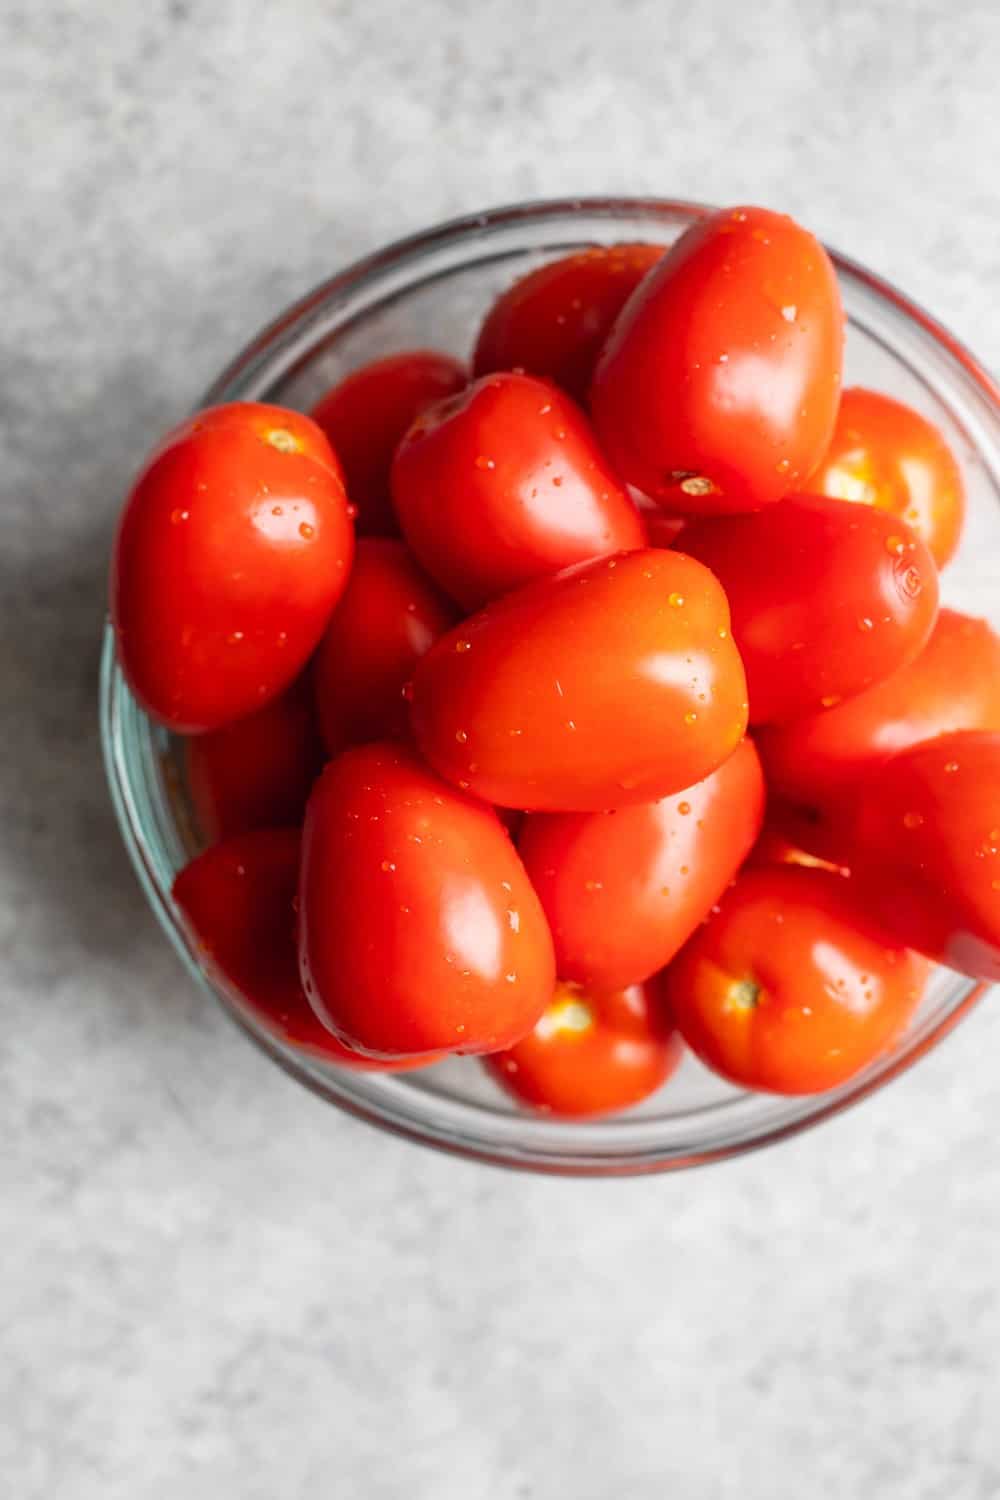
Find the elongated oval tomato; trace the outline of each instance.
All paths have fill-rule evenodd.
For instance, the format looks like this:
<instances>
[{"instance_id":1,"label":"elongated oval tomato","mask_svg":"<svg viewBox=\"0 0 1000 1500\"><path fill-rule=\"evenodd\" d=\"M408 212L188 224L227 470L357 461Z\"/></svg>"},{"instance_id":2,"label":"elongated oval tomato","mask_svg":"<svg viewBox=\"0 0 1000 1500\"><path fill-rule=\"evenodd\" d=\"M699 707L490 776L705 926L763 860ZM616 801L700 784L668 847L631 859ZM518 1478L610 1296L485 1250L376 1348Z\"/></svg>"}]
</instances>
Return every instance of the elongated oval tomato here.
<instances>
[{"instance_id":1,"label":"elongated oval tomato","mask_svg":"<svg viewBox=\"0 0 1000 1500\"><path fill-rule=\"evenodd\" d=\"M589 990L574 984L558 983L553 1000L529 1034L512 1048L483 1059L485 1068L512 1096L542 1113L571 1118L591 1117L616 1112L636 1104L656 1091L676 1069L682 1054L679 1038L655 987L636 984L618 991Z\"/></svg>"},{"instance_id":2,"label":"elongated oval tomato","mask_svg":"<svg viewBox=\"0 0 1000 1500\"><path fill-rule=\"evenodd\" d=\"M413 679L411 713L416 740L429 762L451 782L499 805L538 811L595 810L653 800L692 785L720 765L744 738L747 712L743 668L729 631L729 611L723 590L706 568L679 553L647 549L579 566L498 599L436 642L418 664Z\"/></svg>"},{"instance_id":3,"label":"elongated oval tomato","mask_svg":"<svg viewBox=\"0 0 1000 1500\"><path fill-rule=\"evenodd\" d=\"M764 816L764 782L754 745L746 740L725 763L697 785L662 800L606 812L535 814L526 817L518 839L519 852L549 920L560 977L588 986L613 990L648 979L674 956L724 891L755 843Z\"/></svg>"},{"instance_id":4,"label":"elongated oval tomato","mask_svg":"<svg viewBox=\"0 0 1000 1500\"><path fill-rule=\"evenodd\" d=\"M604 458L580 409L552 384L519 374L499 374L476 381L465 392L426 411L401 442L392 471L393 497L403 532L419 561L447 593L470 610L528 581L585 559L643 545L645 534L637 510Z\"/></svg>"},{"instance_id":5,"label":"elongated oval tomato","mask_svg":"<svg viewBox=\"0 0 1000 1500\"><path fill-rule=\"evenodd\" d=\"M399 441L420 412L433 403L464 388L468 372L458 361L443 353L422 349L398 353L370 362L346 376L319 400L311 415L326 434L343 464L348 496L357 511L358 535L397 535L399 530L391 499L389 479L392 460Z\"/></svg>"},{"instance_id":6,"label":"elongated oval tomato","mask_svg":"<svg viewBox=\"0 0 1000 1500\"><path fill-rule=\"evenodd\" d=\"M1000 730L1000 638L986 621L942 608L928 643L913 661L869 689L832 708L782 725L762 727L757 740L770 784L780 797L804 806L821 805L840 795L878 762L911 745L962 729Z\"/></svg>"},{"instance_id":7,"label":"elongated oval tomato","mask_svg":"<svg viewBox=\"0 0 1000 1500\"><path fill-rule=\"evenodd\" d=\"M389 538L362 538L358 543L350 581L334 611L315 659L313 677L323 739L330 754L337 753L346 746L404 734L409 720L403 690L419 657L458 617L455 609L414 561L403 542Z\"/></svg>"},{"instance_id":8,"label":"elongated oval tomato","mask_svg":"<svg viewBox=\"0 0 1000 1500\"><path fill-rule=\"evenodd\" d=\"M799 495L781 501L758 514L692 522L681 534L676 546L708 566L724 586L731 606L733 634L745 662L752 723L781 722L828 707L871 686L914 659L930 637L938 612L938 573L926 546L901 522L879 511L823 496Z\"/></svg>"},{"instance_id":9,"label":"elongated oval tomato","mask_svg":"<svg viewBox=\"0 0 1000 1500\"><path fill-rule=\"evenodd\" d=\"M914 746L883 763L861 784L852 828L859 866L863 861L867 897L872 908L900 940L968 975L994 982L1000 980L1000 732L966 731Z\"/></svg>"},{"instance_id":10,"label":"elongated oval tomato","mask_svg":"<svg viewBox=\"0 0 1000 1500\"><path fill-rule=\"evenodd\" d=\"M843 392L835 430L828 451L806 487L814 491L874 506L906 521L914 532L926 543L940 569L951 559L959 543L965 515L965 488L960 467L940 431L918 411L881 393L854 386Z\"/></svg>"},{"instance_id":11,"label":"elongated oval tomato","mask_svg":"<svg viewBox=\"0 0 1000 1500\"><path fill-rule=\"evenodd\" d=\"M493 305L480 330L473 359L474 374L478 376L497 371L518 369L553 381L580 402L585 401L597 355L621 308L646 274L665 253L662 245L627 243L608 247L593 246L538 267L508 288Z\"/></svg>"},{"instance_id":12,"label":"elongated oval tomato","mask_svg":"<svg viewBox=\"0 0 1000 1500\"><path fill-rule=\"evenodd\" d=\"M348 1045L371 1055L440 1051L485 1052L508 1046L528 1032L552 997L555 975L551 938L542 910L510 839L492 810L443 783L402 746L383 744L349 750L328 765L311 798L306 818L300 891L300 962L304 985L314 1009Z\"/></svg>"},{"instance_id":13,"label":"elongated oval tomato","mask_svg":"<svg viewBox=\"0 0 1000 1500\"><path fill-rule=\"evenodd\" d=\"M322 767L324 756L316 719L311 682L308 672L281 695L256 713L224 727L189 739L184 747L188 787L201 830L208 840L215 841L262 828L285 828L301 823L311 786Z\"/></svg>"},{"instance_id":14,"label":"elongated oval tomato","mask_svg":"<svg viewBox=\"0 0 1000 1500\"><path fill-rule=\"evenodd\" d=\"M819 241L787 217L757 207L710 213L685 232L627 302L598 361L589 400L597 432L613 464L625 478L673 513L713 514L755 510L800 487L828 449L837 413L843 342L843 316L834 268Z\"/></svg>"},{"instance_id":15,"label":"elongated oval tomato","mask_svg":"<svg viewBox=\"0 0 1000 1500\"><path fill-rule=\"evenodd\" d=\"M299 673L314 648L347 581L354 542L339 465L323 434L307 417L281 408L253 403L236 403L203 411L167 435L149 459L126 500L116 538L111 581L111 607L121 665L134 693L150 713L178 733L215 729L256 710L280 693Z\"/></svg>"},{"instance_id":16,"label":"elongated oval tomato","mask_svg":"<svg viewBox=\"0 0 1000 1500\"><path fill-rule=\"evenodd\" d=\"M404 1070L430 1063L434 1058L371 1059L352 1052L321 1024L306 1000L298 974L293 908L299 868L300 836L298 828L259 829L216 845L189 863L176 878L172 892L195 934L202 951L225 979L238 990L251 1011L281 1040L308 1053L352 1070Z\"/></svg>"},{"instance_id":17,"label":"elongated oval tomato","mask_svg":"<svg viewBox=\"0 0 1000 1500\"><path fill-rule=\"evenodd\" d=\"M896 943L877 925L847 879L826 870L787 866L745 871L723 898L718 912L695 935L663 975L664 993L683 1038L707 1065L737 1085L784 1094L816 1093L842 1084L886 1050L904 1028L919 1003L929 969L924 959Z\"/></svg>"}]
</instances>

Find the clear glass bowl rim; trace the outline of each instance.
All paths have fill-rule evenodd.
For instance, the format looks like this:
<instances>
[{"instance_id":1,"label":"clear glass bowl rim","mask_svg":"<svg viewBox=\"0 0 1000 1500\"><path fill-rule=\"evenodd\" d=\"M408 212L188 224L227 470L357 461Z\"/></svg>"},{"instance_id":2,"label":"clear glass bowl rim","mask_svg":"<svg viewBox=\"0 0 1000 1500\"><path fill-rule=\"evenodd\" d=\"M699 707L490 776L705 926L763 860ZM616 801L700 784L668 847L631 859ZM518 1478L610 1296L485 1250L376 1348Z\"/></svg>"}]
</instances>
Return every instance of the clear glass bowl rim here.
<instances>
[{"instance_id":1,"label":"clear glass bowl rim","mask_svg":"<svg viewBox=\"0 0 1000 1500\"><path fill-rule=\"evenodd\" d=\"M473 1104L449 1099L435 1121L421 1117L426 1094L410 1087L411 1100L378 1098L371 1088L372 1081L406 1088L406 1075L374 1075L328 1070L321 1076L252 1017L235 992L206 971L172 901L140 816L122 743L121 701L130 697L118 666L113 630L105 626L100 680L100 726L106 773L122 837L148 901L190 975L268 1056L305 1087L354 1116L413 1141L489 1164L571 1176L629 1176L707 1164L776 1143L840 1113L900 1075L934 1047L969 1013L989 987L967 982L952 1008L906 1038L903 1046L833 1093L787 1100L787 1117L765 1128L735 1133L723 1142L681 1153L643 1139L654 1132L656 1119L597 1122L580 1125L524 1115L498 1115ZM271 384L289 373L288 357L307 327L341 299L373 289L402 270L514 225L565 226L569 246L578 219L676 224L712 212L712 206L691 201L644 197L601 196L528 201L461 216L391 243L327 279L265 326L223 370L196 406L241 399L271 371ZM966 347L933 316L883 278L831 248L835 265L932 340L973 384L993 420L1000 424L1000 387ZM600 1138L601 1126L614 1131L610 1143ZM491 1122L485 1129L475 1118L482 1114ZM465 264L457 259L442 275Z\"/></svg>"}]
</instances>

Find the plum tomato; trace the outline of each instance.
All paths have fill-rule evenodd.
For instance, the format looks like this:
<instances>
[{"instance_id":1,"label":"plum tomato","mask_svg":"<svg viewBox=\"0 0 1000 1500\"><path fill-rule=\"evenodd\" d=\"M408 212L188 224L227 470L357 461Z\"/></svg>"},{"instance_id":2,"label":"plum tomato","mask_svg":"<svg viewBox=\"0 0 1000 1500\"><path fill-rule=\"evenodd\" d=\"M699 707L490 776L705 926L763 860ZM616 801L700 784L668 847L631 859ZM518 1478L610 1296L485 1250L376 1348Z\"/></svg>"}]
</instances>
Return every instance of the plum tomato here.
<instances>
[{"instance_id":1,"label":"plum tomato","mask_svg":"<svg viewBox=\"0 0 1000 1500\"><path fill-rule=\"evenodd\" d=\"M858 790L853 833L859 868L863 866L871 908L900 940L966 974L992 982L1000 981L1000 732L964 731L904 750L875 769Z\"/></svg>"},{"instance_id":2,"label":"plum tomato","mask_svg":"<svg viewBox=\"0 0 1000 1500\"><path fill-rule=\"evenodd\" d=\"M452 783L498 805L537 811L587 811L655 800L694 785L727 759L744 736L748 711L742 662L731 638L729 612L723 589L707 569L678 552L647 549L582 564L496 600L437 641L415 667L410 715L419 748L431 764Z\"/></svg>"},{"instance_id":3,"label":"plum tomato","mask_svg":"<svg viewBox=\"0 0 1000 1500\"><path fill-rule=\"evenodd\" d=\"M529 376L507 373L481 378L461 393L424 412L400 443L392 473L393 498L403 533L420 562L451 598L470 610L530 580L593 557L642 546L646 536L635 506L604 458L582 412L560 389Z\"/></svg>"},{"instance_id":4,"label":"plum tomato","mask_svg":"<svg viewBox=\"0 0 1000 1500\"><path fill-rule=\"evenodd\" d=\"M780 797L800 806L821 805L842 794L877 762L913 744L963 729L1000 730L1000 638L986 621L944 608L925 647L915 659L872 687L838 705L783 725L763 726L756 737L769 784Z\"/></svg>"},{"instance_id":5,"label":"plum tomato","mask_svg":"<svg viewBox=\"0 0 1000 1500\"><path fill-rule=\"evenodd\" d=\"M663 245L627 243L607 247L597 246L578 251L536 268L509 287L493 305L480 330L473 359L473 373L478 376L504 370L518 370L552 380L582 404L586 399L596 358L618 314L638 284L664 254Z\"/></svg>"},{"instance_id":6,"label":"plum tomato","mask_svg":"<svg viewBox=\"0 0 1000 1500\"><path fill-rule=\"evenodd\" d=\"M525 819L518 840L519 852L549 920L560 977L591 987L614 989L646 980L670 960L719 899L755 843L764 815L764 783L758 757L750 741L744 741L726 762L697 785L659 801L604 812L532 814Z\"/></svg>"},{"instance_id":7,"label":"plum tomato","mask_svg":"<svg viewBox=\"0 0 1000 1500\"><path fill-rule=\"evenodd\" d=\"M184 747L187 785L202 833L211 842L265 827L278 828L301 824L311 786L322 767L324 756L316 719L310 675L308 671L280 696L254 714L216 730L189 738Z\"/></svg>"},{"instance_id":8,"label":"plum tomato","mask_svg":"<svg viewBox=\"0 0 1000 1500\"><path fill-rule=\"evenodd\" d=\"M126 500L116 536L111 579L111 610L122 668L137 698L152 715L178 733L211 730L251 713L276 696L298 675L319 640L347 579L355 545L339 464L323 434L307 417L281 408L253 403L236 403L203 411L170 433L153 452Z\"/></svg>"},{"instance_id":9,"label":"plum tomato","mask_svg":"<svg viewBox=\"0 0 1000 1500\"><path fill-rule=\"evenodd\" d=\"M823 496L799 495L780 501L757 514L691 522L678 540L677 547L705 564L721 582L731 604L733 633L747 670L751 723L781 722L833 706L897 671L919 654L934 627L938 608L938 572L926 547L904 524L880 511Z\"/></svg>"},{"instance_id":10,"label":"plum tomato","mask_svg":"<svg viewBox=\"0 0 1000 1500\"><path fill-rule=\"evenodd\" d=\"M747 861L747 866L753 868L787 864L827 870L844 878L850 878L850 869L845 865L819 856L796 843L789 829L779 819L766 824Z\"/></svg>"},{"instance_id":11,"label":"plum tomato","mask_svg":"<svg viewBox=\"0 0 1000 1500\"><path fill-rule=\"evenodd\" d=\"M819 463L833 434L840 392L844 319L834 267L820 243L790 218L758 207L710 213L688 228L627 301L598 360L589 399L597 433L613 465L623 477L673 513L710 514L756 510L798 488Z\"/></svg>"},{"instance_id":12,"label":"plum tomato","mask_svg":"<svg viewBox=\"0 0 1000 1500\"><path fill-rule=\"evenodd\" d=\"M292 828L259 829L214 846L190 862L174 880L173 895L195 935L201 952L241 995L251 1011L275 1036L296 1048L354 1070L405 1070L436 1060L427 1057L374 1060L352 1052L321 1024L306 1000L299 977L294 930L294 903L299 867L300 831Z\"/></svg>"},{"instance_id":13,"label":"plum tomato","mask_svg":"<svg viewBox=\"0 0 1000 1500\"><path fill-rule=\"evenodd\" d=\"M527 1036L511 1048L484 1059L484 1067L514 1098L542 1113L569 1118L591 1117L615 1112L637 1104L657 1090L677 1068L682 1052L680 1041L656 989L639 983L617 991L605 991L559 982L552 1002Z\"/></svg>"},{"instance_id":14,"label":"plum tomato","mask_svg":"<svg viewBox=\"0 0 1000 1500\"><path fill-rule=\"evenodd\" d=\"M300 967L306 992L316 1012L346 1044L364 1053L487 1052L511 1045L530 1030L552 997L555 975L551 936L540 905L509 836L493 810L440 781L403 746L385 743L350 749L328 765L311 796L305 823L299 906Z\"/></svg>"},{"instance_id":15,"label":"plum tomato","mask_svg":"<svg viewBox=\"0 0 1000 1500\"><path fill-rule=\"evenodd\" d=\"M414 561L404 544L395 538L360 538L349 583L334 611L314 661L313 675L322 736L328 752L333 755L349 745L405 734L408 708L402 693L417 660L458 617L455 609Z\"/></svg>"},{"instance_id":16,"label":"plum tomato","mask_svg":"<svg viewBox=\"0 0 1000 1500\"><path fill-rule=\"evenodd\" d=\"M358 535L398 535L399 528L392 506L389 479L392 460L399 441L420 412L433 403L462 389L468 380L465 368L449 355L429 350L413 350L390 355L353 370L316 403L311 415L327 435L343 466L348 496L355 509Z\"/></svg>"},{"instance_id":17,"label":"plum tomato","mask_svg":"<svg viewBox=\"0 0 1000 1500\"><path fill-rule=\"evenodd\" d=\"M854 387L844 390L830 448L805 487L834 497L872 505L905 521L926 544L940 569L951 559L959 543L965 515L965 486L958 462L939 430L926 417L907 405L875 391Z\"/></svg>"},{"instance_id":18,"label":"plum tomato","mask_svg":"<svg viewBox=\"0 0 1000 1500\"><path fill-rule=\"evenodd\" d=\"M877 925L852 889L852 882L828 871L786 865L745 871L723 898L719 909L663 973L663 991L684 1040L707 1065L738 1086L784 1094L814 1093L838 1087L882 1054L903 1030L919 1003L929 971L925 959L898 945Z\"/></svg>"}]
</instances>

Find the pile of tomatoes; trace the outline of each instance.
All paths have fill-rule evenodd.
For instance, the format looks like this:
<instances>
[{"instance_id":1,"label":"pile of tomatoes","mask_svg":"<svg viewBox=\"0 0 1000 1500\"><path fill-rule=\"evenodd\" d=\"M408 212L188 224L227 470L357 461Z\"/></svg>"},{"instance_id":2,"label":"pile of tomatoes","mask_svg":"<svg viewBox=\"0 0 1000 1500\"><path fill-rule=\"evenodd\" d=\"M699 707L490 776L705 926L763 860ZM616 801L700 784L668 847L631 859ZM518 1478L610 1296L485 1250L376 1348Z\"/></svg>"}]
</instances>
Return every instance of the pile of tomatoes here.
<instances>
[{"instance_id":1,"label":"pile of tomatoes","mask_svg":"<svg viewBox=\"0 0 1000 1500\"><path fill-rule=\"evenodd\" d=\"M964 509L963 476L944 439L921 414L877 392L841 388L843 316L834 267L818 241L786 216L748 207L705 215L668 250L644 244L588 249L541 266L502 294L480 328L470 370L443 353L405 351L351 373L306 414L250 402L203 410L155 447L124 505L113 562L112 607L120 661L135 694L154 718L185 739L188 788L209 847L177 876L174 896L211 962L286 1042L350 1069L415 1069L450 1053L477 1054L501 1085L531 1107L570 1117L620 1110L662 1086L686 1046L736 1085L788 1093L833 1089L877 1057L910 1021L934 960L986 980L1000 979L1000 640L986 623L939 607L938 574L959 545Z\"/></svg>"}]
</instances>

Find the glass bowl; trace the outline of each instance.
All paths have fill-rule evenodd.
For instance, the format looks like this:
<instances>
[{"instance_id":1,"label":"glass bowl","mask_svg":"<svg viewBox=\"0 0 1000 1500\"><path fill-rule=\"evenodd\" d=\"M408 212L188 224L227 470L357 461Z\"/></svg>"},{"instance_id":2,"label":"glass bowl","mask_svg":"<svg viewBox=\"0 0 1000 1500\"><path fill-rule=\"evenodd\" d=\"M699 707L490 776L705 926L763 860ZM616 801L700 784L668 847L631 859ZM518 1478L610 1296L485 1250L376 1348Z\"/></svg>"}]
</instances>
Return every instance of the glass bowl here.
<instances>
[{"instance_id":1,"label":"glass bowl","mask_svg":"<svg viewBox=\"0 0 1000 1500\"><path fill-rule=\"evenodd\" d=\"M208 970L170 893L173 876L202 845L186 793L178 742L141 712L121 675L109 627L104 644L101 687L102 733L110 787L125 841L153 909L193 979L286 1071L329 1102L409 1139L496 1164L567 1174L625 1175L708 1163L777 1140L831 1116L891 1080L939 1042L974 1004L983 988L941 969L916 1018L894 1049L846 1085L822 1096L787 1098L737 1091L688 1058L661 1093L622 1117L595 1122L561 1122L521 1112L472 1059L454 1059L414 1074L384 1075L347 1072L300 1053L273 1036L225 983ZM256 337L219 377L200 405L251 398L306 408L337 378L364 361L407 347L430 345L466 357L485 309L505 285L544 261L588 245L629 241L671 242L704 208L696 204L648 199L586 199L532 203L464 218L399 242L333 276ZM946 600L974 613L996 615L1000 584L1000 390L954 338L889 284L842 256L835 256L849 321L846 380L878 387L920 408L941 427L963 461L971 510L963 549L943 579Z\"/></svg>"}]
</instances>

